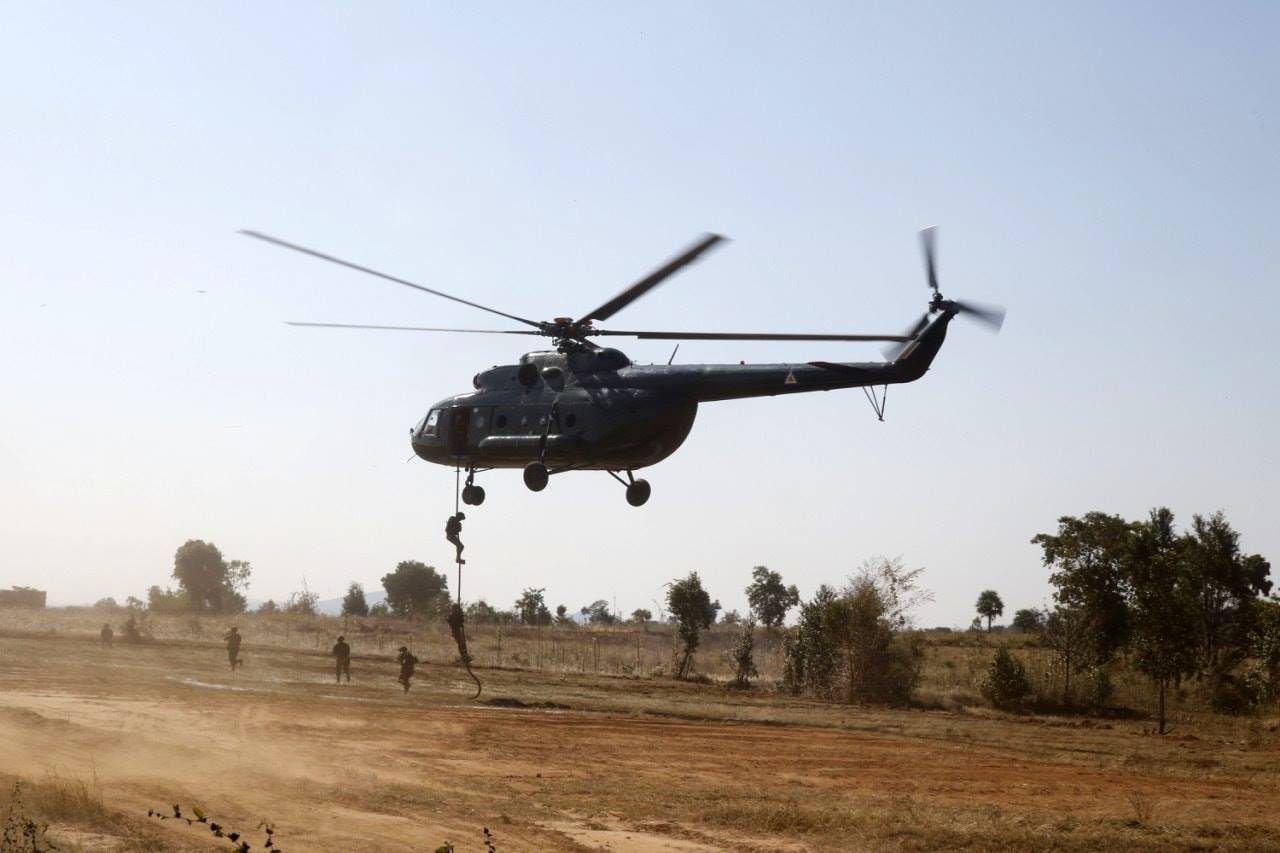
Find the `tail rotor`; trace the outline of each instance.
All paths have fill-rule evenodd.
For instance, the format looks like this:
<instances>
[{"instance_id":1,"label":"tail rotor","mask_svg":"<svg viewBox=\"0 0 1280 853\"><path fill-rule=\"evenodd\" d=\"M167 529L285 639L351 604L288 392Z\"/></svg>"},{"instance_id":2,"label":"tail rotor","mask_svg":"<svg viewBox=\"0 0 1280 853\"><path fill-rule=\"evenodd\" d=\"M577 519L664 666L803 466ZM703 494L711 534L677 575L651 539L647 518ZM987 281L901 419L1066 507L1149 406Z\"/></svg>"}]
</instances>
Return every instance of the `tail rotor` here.
<instances>
[{"instance_id":1,"label":"tail rotor","mask_svg":"<svg viewBox=\"0 0 1280 853\"><path fill-rule=\"evenodd\" d=\"M936 261L936 226L930 226L920 232L921 245L925 266L927 285L933 292L928 309L906 333L909 340L893 344L883 350L886 361L895 361L913 344L928 325L932 315L942 312L948 312L954 315L962 314L973 318L993 332L998 332L1002 327L1006 311L1001 306L991 306L980 303L946 299L940 292L938 281Z\"/></svg>"}]
</instances>

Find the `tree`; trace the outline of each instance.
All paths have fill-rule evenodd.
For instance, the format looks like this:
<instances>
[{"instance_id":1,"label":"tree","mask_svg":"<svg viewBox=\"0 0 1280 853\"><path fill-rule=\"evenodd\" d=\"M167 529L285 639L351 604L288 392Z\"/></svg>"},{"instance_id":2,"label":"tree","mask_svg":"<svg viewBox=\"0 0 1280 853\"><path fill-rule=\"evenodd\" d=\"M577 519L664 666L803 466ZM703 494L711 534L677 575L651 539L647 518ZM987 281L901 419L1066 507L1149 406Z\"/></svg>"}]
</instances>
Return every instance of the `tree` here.
<instances>
[{"instance_id":1,"label":"tree","mask_svg":"<svg viewBox=\"0 0 1280 853\"><path fill-rule=\"evenodd\" d=\"M256 612L260 614L274 614L278 612L280 608L273 599L268 599L259 605Z\"/></svg>"},{"instance_id":2,"label":"tree","mask_svg":"<svg viewBox=\"0 0 1280 853\"><path fill-rule=\"evenodd\" d=\"M497 624L503 621L503 613L495 609L482 599L480 599L466 606L465 612L467 621L476 624Z\"/></svg>"},{"instance_id":3,"label":"tree","mask_svg":"<svg viewBox=\"0 0 1280 853\"><path fill-rule=\"evenodd\" d=\"M1056 652L1063 674L1063 706L1072 705L1071 678L1072 674L1083 670L1089 666L1093 644L1093 620L1080 608L1059 605L1045 618L1044 641Z\"/></svg>"},{"instance_id":4,"label":"tree","mask_svg":"<svg viewBox=\"0 0 1280 853\"><path fill-rule=\"evenodd\" d=\"M352 582L349 586L348 590L342 601L341 615L367 617L369 614L369 609L361 583Z\"/></svg>"},{"instance_id":5,"label":"tree","mask_svg":"<svg viewBox=\"0 0 1280 853\"><path fill-rule=\"evenodd\" d=\"M286 612L295 615L316 616L319 594L309 591L304 584L304 589L291 594L284 608Z\"/></svg>"},{"instance_id":6,"label":"tree","mask_svg":"<svg viewBox=\"0 0 1280 853\"><path fill-rule=\"evenodd\" d=\"M119 606L113 597L107 597L95 601L94 608L107 609L117 609Z\"/></svg>"},{"instance_id":7,"label":"tree","mask_svg":"<svg viewBox=\"0 0 1280 853\"><path fill-rule=\"evenodd\" d=\"M1011 627L1018 632L1028 634L1038 634L1043 631L1046 615L1038 609L1032 608L1026 608L1017 610L1011 622Z\"/></svg>"},{"instance_id":8,"label":"tree","mask_svg":"<svg viewBox=\"0 0 1280 853\"><path fill-rule=\"evenodd\" d=\"M820 586L813 600L802 604L798 626L787 636L783 683L794 693L807 693L823 698L842 698L846 700L896 704L905 702L918 681L923 653L921 639L902 630L910 624L910 608L930 595L918 587L917 580L920 570L905 570L898 561L880 560L866 562L862 571L839 593L826 585Z\"/></svg>"},{"instance_id":9,"label":"tree","mask_svg":"<svg viewBox=\"0 0 1280 853\"><path fill-rule=\"evenodd\" d=\"M558 626L571 626L574 624L572 618L567 615L567 605L561 604L557 606L554 620L554 624Z\"/></svg>"},{"instance_id":10,"label":"tree","mask_svg":"<svg viewBox=\"0 0 1280 853\"><path fill-rule=\"evenodd\" d=\"M1270 564L1259 555L1244 556L1240 551L1238 534L1219 510L1207 518L1199 515L1194 516L1185 554L1190 583L1193 588L1197 642L1198 668L1202 671L1229 670L1243 659L1256 621L1259 597L1270 592L1272 584L1269 578Z\"/></svg>"},{"instance_id":11,"label":"tree","mask_svg":"<svg viewBox=\"0 0 1280 853\"><path fill-rule=\"evenodd\" d=\"M648 609L638 608L631 613L630 621L637 624L645 624L653 620L652 614Z\"/></svg>"},{"instance_id":12,"label":"tree","mask_svg":"<svg viewBox=\"0 0 1280 853\"><path fill-rule=\"evenodd\" d=\"M126 596L125 606L130 609L137 610L146 607L145 602L133 595Z\"/></svg>"},{"instance_id":13,"label":"tree","mask_svg":"<svg viewBox=\"0 0 1280 853\"><path fill-rule=\"evenodd\" d=\"M1166 732L1166 691L1169 683L1195 671L1197 643L1195 602L1198 589L1185 558L1191 543L1176 534L1173 528L1173 515L1166 507L1153 509L1147 522L1136 525L1130 565L1131 610L1130 625L1135 665L1156 683L1158 696L1158 733Z\"/></svg>"},{"instance_id":14,"label":"tree","mask_svg":"<svg viewBox=\"0 0 1280 853\"><path fill-rule=\"evenodd\" d=\"M788 610L799 604L799 594L795 585L785 586L780 574L772 571L763 565L752 568L752 581L746 589L746 594L751 611L762 625L768 628L776 628L782 625Z\"/></svg>"},{"instance_id":15,"label":"tree","mask_svg":"<svg viewBox=\"0 0 1280 853\"><path fill-rule=\"evenodd\" d=\"M154 613L173 613L190 609L187 595L181 591L174 591L170 589L163 589L156 584L148 588L148 609Z\"/></svg>"},{"instance_id":16,"label":"tree","mask_svg":"<svg viewBox=\"0 0 1280 853\"><path fill-rule=\"evenodd\" d=\"M750 679L758 676L758 671L754 661L754 638L755 622L751 619L747 619L742 625L742 630L731 649L724 654L735 669L735 677L734 686L744 688L749 687Z\"/></svg>"},{"instance_id":17,"label":"tree","mask_svg":"<svg viewBox=\"0 0 1280 853\"><path fill-rule=\"evenodd\" d=\"M686 578L669 583L667 593L667 607L676 626L681 645L674 666L675 676L681 680L687 677L691 667L693 655L699 645L701 631L709 628L714 623L719 602L714 605L702 585L697 572L691 572Z\"/></svg>"},{"instance_id":18,"label":"tree","mask_svg":"<svg viewBox=\"0 0 1280 853\"><path fill-rule=\"evenodd\" d=\"M595 625L599 624L608 625L612 624L617 621L615 616L610 612L608 602L604 600L596 600L596 601L580 609L580 613L587 619L588 623Z\"/></svg>"},{"instance_id":19,"label":"tree","mask_svg":"<svg viewBox=\"0 0 1280 853\"><path fill-rule=\"evenodd\" d=\"M743 619L737 610L725 610L720 617L720 624L725 625L737 625L742 623Z\"/></svg>"},{"instance_id":20,"label":"tree","mask_svg":"<svg viewBox=\"0 0 1280 853\"><path fill-rule=\"evenodd\" d=\"M986 631L990 632L993 619L1002 615L1004 608L1003 602L997 592L992 589L981 592L977 600L976 607L978 614L986 619L987 624Z\"/></svg>"},{"instance_id":21,"label":"tree","mask_svg":"<svg viewBox=\"0 0 1280 853\"><path fill-rule=\"evenodd\" d=\"M1081 518L1065 516L1058 519L1059 526L1056 534L1039 534L1030 541L1042 547L1044 565L1053 569L1049 581L1056 587L1055 598L1058 603L1072 610L1073 614L1086 617L1087 649L1080 650L1095 664L1104 663L1128 641L1128 588L1127 565L1129 544L1133 531L1132 525L1120 517L1092 511Z\"/></svg>"},{"instance_id":22,"label":"tree","mask_svg":"<svg viewBox=\"0 0 1280 853\"><path fill-rule=\"evenodd\" d=\"M514 604L515 617L523 624L544 626L552 623L552 616L546 605L544 597L545 589L526 588Z\"/></svg>"},{"instance_id":23,"label":"tree","mask_svg":"<svg viewBox=\"0 0 1280 853\"><path fill-rule=\"evenodd\" d=\"M189 540L176 551L172 576L177 580L190 608L197 612L238 612L244 609L245 599L240 590L247 587L251 569L249 562L238 560L227 562L216 546L202 540Z\"/></svg>"},{"instance_id":24,"label":"tree","mask_svg":"<svg viewBox=\"0 0 1280 853\"><path fill-rule=\"evenodd\" d=\"M449 602L447 579L433 568L418 561L403 561L398 563L394 572L384 575L381 581L386 594L386 602L392 614L402 618L427 618L441 614L447 609Z\"/></svg>"}]
</instances>

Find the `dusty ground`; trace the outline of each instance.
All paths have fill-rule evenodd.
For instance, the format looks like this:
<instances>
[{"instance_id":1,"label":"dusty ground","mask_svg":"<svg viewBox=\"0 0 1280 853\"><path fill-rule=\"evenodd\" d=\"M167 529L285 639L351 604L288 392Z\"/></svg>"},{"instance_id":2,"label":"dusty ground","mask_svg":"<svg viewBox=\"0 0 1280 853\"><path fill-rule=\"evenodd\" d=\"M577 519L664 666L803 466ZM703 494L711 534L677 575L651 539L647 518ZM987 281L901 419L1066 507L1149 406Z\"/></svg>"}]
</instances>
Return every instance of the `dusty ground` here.
<instances>
[{"instance_id":1,"label":"dusty ground","mask_svg":"<svg viewBox=\"0 0 1280 853\"><path fill-rule=\"evenodd\" d=\"M284 851L434 850L447 839L461 852L484 850L482 827L490 827L498 850L609 850L616 851L968 849L1280 849L1280 742L1265 722L1158 738L1143 734L1144 722L1010 717L986 713L860 709L665 681L483 669L484 695L473 703L465 676L452 666L425 665L410 694L401 693L389 658L357 656L352 685L333 685L327 657L313 651L245 647L246 667L232 674L217 643L172 641L103 650L89 637L0 633L0 774L23 777L47 791L70 782L101 802L97 814L79 817L71 806L54 813L52 833L67 849L214 850L201 827L146 818L147 808L195 803L228 826L253 830L263 818L274 823Z\"/></svg>"}]
</instances>

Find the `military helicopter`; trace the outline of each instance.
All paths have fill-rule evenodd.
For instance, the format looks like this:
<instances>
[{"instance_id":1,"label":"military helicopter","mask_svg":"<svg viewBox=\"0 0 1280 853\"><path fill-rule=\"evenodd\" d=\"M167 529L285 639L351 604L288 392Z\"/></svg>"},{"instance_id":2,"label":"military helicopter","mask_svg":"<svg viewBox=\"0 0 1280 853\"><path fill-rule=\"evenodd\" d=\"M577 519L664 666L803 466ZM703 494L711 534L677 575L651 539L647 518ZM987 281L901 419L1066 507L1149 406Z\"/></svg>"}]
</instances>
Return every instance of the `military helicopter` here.
<instances>
[{"instance_id":1,"label":"military helicopter","mask_svg":"<svg viewBox=\"0 0 1280 853\"><path fill-rule=\"evenodd\" d=\"M926 311L908 331L899 335L628 331L596 327L723 242L723 236L707 234L662 266L580 318L560 317L541 322L511 314L255 231L243 230L242 234L506 318L529 327L520 329L469 329L291 321L294 326L332 328L543 336L551 339L554 349L526 353L517 364L497 366L474 375L473 391L450 396L433 405L409 433L413 452L424 460L467 472L461 499L470 506L483 504L486 490L475 482L476 475L498 468L522 468L525 486L542 492L551 476L579 470L604 470L624 486L627 503L639 507L648 501L652 487L633 473L663 460L677 450L689 434L700 404L722 400L861 387L882 421L887 386L915 381L925 374L941 346L951 319L963 313L998 331L1004 319L1003 309L943 298L939 290L935 262L935 228L920 232L928 285L933 292ZM617 348L597 345L591 338L630 337L643 340L889 342L884 362L854 363L823 361L771 364L673 364L675 352L667 364L635 364Z\"/></svg>"}]
</instances>

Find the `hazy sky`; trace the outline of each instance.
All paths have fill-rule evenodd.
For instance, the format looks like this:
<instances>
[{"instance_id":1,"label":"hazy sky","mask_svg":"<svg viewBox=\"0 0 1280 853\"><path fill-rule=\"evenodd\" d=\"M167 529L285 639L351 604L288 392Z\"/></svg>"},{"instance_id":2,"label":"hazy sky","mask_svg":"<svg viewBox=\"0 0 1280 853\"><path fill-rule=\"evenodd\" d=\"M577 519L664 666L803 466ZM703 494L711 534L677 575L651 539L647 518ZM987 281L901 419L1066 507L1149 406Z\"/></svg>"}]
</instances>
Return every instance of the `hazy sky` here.
<instances>
[{"instance_id":1,"label":"hazy sky","mask_svg":"<svg viewBox=\"0 0 1280 853\"><path fill-rule=\"evenodd\" d=\"M634 510L606 473L570 474L531 494L514 471L482 475L489 500L468 515L464 594L507 607L524 586L546 587L548 602L577 608L599 597L651 610L668 580L697 569L714 597L741 610L751 566L765 563L808 594L876 554L901 555L937 594L920 622L967 625L979 590L997 588L1009 609L1043 604L1050 592L1031 536L1093 508L1135 517L1165 503L1180 517L1223 508L1250 550L1280 561L1279 338L1271 329L1280 281L1280 7L1275 4L725 4L5 3L0 55L0 583L47 587L52 603L83 603L168 582L175 548L199 537L254 565L252 598L283 597L303 584L329 598L352 579L373 585L402 558L449 565L441 526L453 506L453 472L408 457L407 429L440 397L467 390L477 369L517 360L524 339L294 329L283 319L491 327L494 317L236 236L236 228L257 228L528 317L580 316L708 230L735 240L614 319L620 328L899 332L927 301L916 229L938 223L943 293L1007 305L1010 317L998 338L961 319L923 381L889 390L887 422L877 423L860 391L707 404L680 452L647 472L654 497ZM680 361L873 360L873 345L684 343ZM623 344L636 361L666 361L663 342Z\"/></svg>"}]
</instances>

